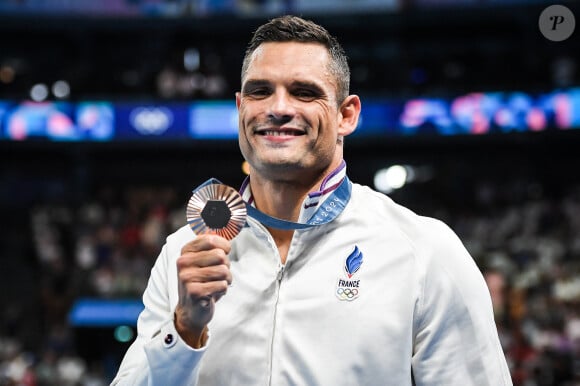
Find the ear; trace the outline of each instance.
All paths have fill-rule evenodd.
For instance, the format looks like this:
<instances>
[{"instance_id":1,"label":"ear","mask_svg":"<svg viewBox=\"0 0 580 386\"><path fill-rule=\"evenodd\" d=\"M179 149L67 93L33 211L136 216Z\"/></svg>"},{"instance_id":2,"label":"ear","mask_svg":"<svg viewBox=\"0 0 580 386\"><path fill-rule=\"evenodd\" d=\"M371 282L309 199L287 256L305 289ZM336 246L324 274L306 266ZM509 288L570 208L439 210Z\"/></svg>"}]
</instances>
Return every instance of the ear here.
<instances>
[{"instance_id":1,"label":"ear","mask_svg":"<svg viewBox=\"0 0 580 386\"><path fill-rule=\"evenodd\" d=\"M360 98L356 95L349 95L342 103L339 109L340 117L339 115L338 136L346 136L352 133L356 129L361 110L361 103Z\"/></svg>"},{"instance_id":2,"label":"ear","mask_svg":"<svg viewBox=\"0 0 580 386\"><path fill-rule=\"evenodd\" d=\"M236 106L239 111L239 109L241 101L241 92L236 92L235 94Z\"/></svg>"}]
</instances>

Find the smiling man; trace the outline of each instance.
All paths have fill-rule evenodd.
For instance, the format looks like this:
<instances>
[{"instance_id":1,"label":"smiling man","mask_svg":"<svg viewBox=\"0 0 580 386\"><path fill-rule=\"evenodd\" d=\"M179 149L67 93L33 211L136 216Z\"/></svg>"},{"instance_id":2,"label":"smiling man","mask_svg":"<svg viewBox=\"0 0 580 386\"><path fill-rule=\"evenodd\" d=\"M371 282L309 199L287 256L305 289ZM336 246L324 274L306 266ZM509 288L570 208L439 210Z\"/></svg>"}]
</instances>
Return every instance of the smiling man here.
<instances>
[{"instance_id":1,"label":"smiling man","mask_svg":"<svg viewBox=\"0 0 580 386\"><path fill-rule=\"evenodd\" d=\"M257 207L274 217L296 221L299 217L303 201L309 192L317 190L325 177L340 166L343 158L343 137L356 129L361 106L357 95L344 96L339 94L340 82L345 82L336 75L348 78L348 72L333 70L332 60L328 48L318 43L285 41L261 43L245 60L242 75L242 91L236 94L236 101L239 111L239 140L241 152L250 165L250 182L252 195ZM293 231L269 229L276 241L282 262L285 262Z\"/></svg>"},{"instance_id":2,"label":"smiling man","mask_svg":"<svg viewBox=\"0 0 580 386\"><path fill-rule=\"evenodd\" d=\"M321 26L298 17L286 16L271 20L256 31L248 47L242 68L242 86L236 97L239 116L239 141L241 152L250 165L250 175L240 190L250 216L238 236L231 241L216 235L196 234L186 225L169 237L151 273L149 284L143 296L145 308L138 320L138 337L127 352L113 385L397 385L512 385L494 322L489 292L479 270L455 234L440 221L416 215L385 196L348 180L343 155L343 138L355 130L362 106L358 96L349 94L349 72L346 57L338 42Z\"/></svg>"}]
</instances>

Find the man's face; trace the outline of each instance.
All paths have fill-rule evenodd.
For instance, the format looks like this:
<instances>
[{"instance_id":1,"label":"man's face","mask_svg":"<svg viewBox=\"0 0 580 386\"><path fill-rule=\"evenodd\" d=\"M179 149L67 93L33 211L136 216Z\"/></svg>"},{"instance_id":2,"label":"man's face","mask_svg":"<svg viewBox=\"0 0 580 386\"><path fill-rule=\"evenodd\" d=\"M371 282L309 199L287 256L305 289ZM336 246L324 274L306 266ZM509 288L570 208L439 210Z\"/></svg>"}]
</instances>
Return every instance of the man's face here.
<instances>
[{"instance_id":1,"label":"man's face","mask_svg":"<svg viewBox=\"0 0 580 386\"><path fill-rule=\"evenodd\" d=\"M318 44L291 42L269 42L261 45L252 55L247 72L242 82L242 91L236 94L236 101L239 112L239 143L242 154L250 164L252 173L256 172L267 178L281 180L295 180L298 175L304 178L322 176L339 164L342 158L342 147L337 144L337 139L341 132L341 114L337 105L336 94L336 83L329 70L330 56L324 46Z\"/></svg>"}]
</instances>

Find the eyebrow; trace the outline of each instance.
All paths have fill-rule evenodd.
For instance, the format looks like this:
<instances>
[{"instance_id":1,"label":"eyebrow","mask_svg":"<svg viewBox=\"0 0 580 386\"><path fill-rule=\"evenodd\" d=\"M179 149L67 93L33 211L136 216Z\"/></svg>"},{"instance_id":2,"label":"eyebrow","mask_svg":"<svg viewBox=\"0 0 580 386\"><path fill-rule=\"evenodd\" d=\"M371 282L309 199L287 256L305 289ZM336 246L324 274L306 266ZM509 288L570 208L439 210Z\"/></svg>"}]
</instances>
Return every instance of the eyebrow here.
<instances>
[{"instance_id":1,"label":"eyebrow","mask_svg":"<svg viewBox=\"0 0 580 386\"><path fill-rule=\"evenodd\" d=\"M259 79L255 79L253 80L249 80L243 83L242 93L247 93L248 89L258 87L270 86L271 82L270 82L266 80Z\"/></svg>"},{"instance_id":2,"label":"eyebrow","mask_svg":"<svg viewBox=\"0 0 580 386\"><path fill-rule=\"evenodd\" d=\"M321 94L325 94L324 89L314 82L306 81L294 80L290 85L291 88L298 87L302 87L311 89ZM248 92L248 89L258 87L271 86L272 82L264 79L252 79L245 82L242 89L242 93Z\"/></svg>"}]
</instances>

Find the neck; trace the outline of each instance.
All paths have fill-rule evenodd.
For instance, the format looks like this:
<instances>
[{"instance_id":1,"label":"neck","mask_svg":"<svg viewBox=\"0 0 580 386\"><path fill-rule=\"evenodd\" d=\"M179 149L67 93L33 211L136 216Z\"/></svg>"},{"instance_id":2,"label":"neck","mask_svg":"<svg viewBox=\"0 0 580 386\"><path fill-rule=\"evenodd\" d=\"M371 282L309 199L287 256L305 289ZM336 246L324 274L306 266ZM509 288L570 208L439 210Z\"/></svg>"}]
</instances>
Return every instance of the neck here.
<instances>
[{"instance_id":1,"label":"neck","mask_svg":"<svg viewBox=\"0 0 580 386\"><path fill-rule=\"evenodd\" d=\"M279 173L275 177L261 173L256 170L251 170L251 177L246 180L250 185L242 188L245 200L251 200L257 209L270 216L287 221L298 222L303 204L309 193L317 192L313 199L317 201L320 196L323 182L325 189L336 187L344 175L345 162L339 159L324 170L314 174L301 173L298 178L293 178L287 173Z\"/></svg>"},{"instance_id":2,"label":"neck","mask_svg":"<svg viewBox=\"0 0 580 386\"><path fill-rule=\"evenodd\" d=\"M311 189L310 187L304 187L291 183L277 181L265 180L255 175L251 176L250 183L252 194L257 208L269 215L278 218L290 221L297 221L299 217L302 202Z\"/></svg>"},{"instance_id":3,"label":"neck","mask_svg":"<svg viewBox=\"0 0 580 386\"><path fill-rule=\"evenodd\" d=\"M317 179L307 185L302 182L278 180L273 180L269 178L264 178L258 173L251 173L250 185L254 201L257 208L261 211L273 217L289 221L297 222L299 220L302 204L308 193L317 189L324 177ZM282 264L285 264L290 245L294 232L293 230L285 230L267 227L278 248Z\"/></svg>"},{"instance_id":4,"label":"neck","mask_svg":"<svg viewBox=\"0 0 580 386\"><path fill-rule=\"evenodd\" d=\"M275 176L262 174L256 170L251 170L251 178L249 178L251 194L257 209L270 216L287 221L298 222L304 201L309 193L315 191L319 190L323 181L330 173L338 168L343 161L340 157L326 169L318 173L310 175L306 173L301 173L299 178L292 178L292 176L286 173L279 173ZM277 245L283 264L285 261L294 232L293 230L285 230L267 227L267 228Z\"/></svg>"},{"instance_id":5,"label":"neck","mask_svg":"<svg viewBox=\"0 0 580 386\"><path fill-rule=\"evenodd\" d=\"M287 183L274 182L269 180L263 180L253 174L250 181L253 196L257 208L268 215L281 219L295 222L298 221L301 209L301 205L309 189L300 187L293 184ZM278 248L278 250L282 264L285 264L294 232L293 230L284 230L267 227Z\"/></svg>"}]
</instances>

